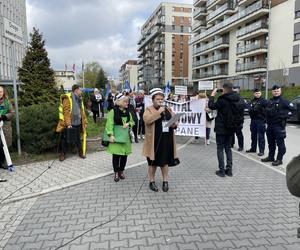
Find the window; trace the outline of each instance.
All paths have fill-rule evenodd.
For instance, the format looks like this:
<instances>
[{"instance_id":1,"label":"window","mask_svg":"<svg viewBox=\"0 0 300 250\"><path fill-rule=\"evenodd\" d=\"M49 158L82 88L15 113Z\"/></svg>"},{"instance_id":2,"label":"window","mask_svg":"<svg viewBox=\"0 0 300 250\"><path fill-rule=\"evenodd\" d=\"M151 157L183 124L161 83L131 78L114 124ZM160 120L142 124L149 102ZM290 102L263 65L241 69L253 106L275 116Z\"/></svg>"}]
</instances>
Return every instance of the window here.
<instances>
[{"instance_id":1,"label":"window","mask_svg":"<svg viewBox=\"0 0 300 250\"><path fill-rule=\"evenodd\" d=\"M295 19L300 17L300 11L295 11Z\"/></svg>"},{"instance_id":2,"label":"window","mask_svg":"<svg viewBox=\"0 0 300 250\"><path fill-rule=\"evenodd\" d=\"M184 17L180 17L180 22L181 24L184 23Z\"/></svg>"},{"instance_id":3,"label":"window","mask_svg":"<svg viewBox=\"0 0 300 250\"><path fill-rule=\"evenodd\" d=\"M181 26L181 32L184 32L184 26Z\"/></svg>"},{"instance_id":4,"label":"window","mask_svg":"<svg viewBox=\"0 0 300 250\"><path fill-rule=\"evenodd\" d=\"M299 63L299 55L295 56L293 56L293 63Z\"/></svg>"},{"instance_id":5,"label":"window","mask_svg":"<svg viewBox=\"0 0 300 250\"><path fill-rule=\"evenodd\" d=\"M294 33L294 41L300 40L300 33L296 33L295 35Z\"/></svg>"},{"instance_id":6,"label":"window","mask_svg":"<svg viewBox=\"0 0 300 250\"><path fill-rule=\"evenodd\" d=\"M174 32L175 28L175 25L172 25L172 29Z\"/></svg>"},{"instance_id":7,"label":"window","mask_svg":"<svg viewBox=\"0 0 300 250\"><path fill-rule=\"evenodd\" d=\"M176 22L175 21L175 16L172 16L172 23Z\"/></svg>"}]
</instances>

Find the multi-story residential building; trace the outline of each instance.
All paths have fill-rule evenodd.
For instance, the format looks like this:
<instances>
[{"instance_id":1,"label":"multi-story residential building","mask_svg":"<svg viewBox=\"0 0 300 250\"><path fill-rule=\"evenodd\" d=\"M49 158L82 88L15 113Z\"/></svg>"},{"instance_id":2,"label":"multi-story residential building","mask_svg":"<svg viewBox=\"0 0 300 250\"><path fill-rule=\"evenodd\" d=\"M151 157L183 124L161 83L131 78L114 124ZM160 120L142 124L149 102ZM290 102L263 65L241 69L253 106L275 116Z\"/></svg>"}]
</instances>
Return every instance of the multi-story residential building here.
<instances>
[{"instance_id":1,"label":"multi-story residential building","mask_svg":"<svg viewBox=\"0 0 300 250\"><path fill-rule=\"evenodd\" d=\"M131 88L137 90L138 88L138 71L137 60L129 60L123 64L119 72L120 74L120 78L121 82L125 83L127 80L130 84Z\"/></svg>"},{"instance_id":2,"label":"multi-story residential building","mask_svg":"<svg viewBox=\"0 0 300 250\"><path fill-rule=\"evenodd\" d=\"M26 52L27 40L27 30L26 7L26 0L0 0L0 80L8 80L12 79L12 68L11 49L11 44L10 40L4 37L4 30L3 28L4 24L3 17L4 17L15 23L21 27L23 32L23 39L24 43L22 45L15 42L16 60L16 66L21 68L22 60Z\"/></svg>"},{"instance_id":3,"label":"multi-story residential building","mask_svg":"<svg viewBox=\"0 0 300 250\"><path fill-rule=\"evenodd\" d=\"M146 85L146 87L162 86L169 82L173 85L187 85L189 76L189 63L190 59L189 54L189 42L191 33L192 13L192 5L187 4L165 3L161 3L143 26L141 30L141 37L138 42L138 71L139 87Z\"/></svg>"},{"instance_id":4,"label":"multi-story residential building","mask_svg":"<svg viewBox=\"0 0 300 250\"><path fill-rule=\"evenodd\" d=\"M244 88L251 88L264 85L267 77L267 71L269 65L269 85L275 82L279 82L285 77L275 77L278 75L283 75L292 74L289 78L288 82L292 81L295 76L294 71L296 64L292 64L292 51L294 45L294 55L299 55L299 47L294 40L294 34L297 34L297 21L294 21L295 16L290 13L296 13L295 6L295 0L273 0L271 6L267 0L207 0L194 0L194 30L195 34L192 41L193 51L193 82L196 83L200 80L213 80L217 83L225 79L230 79ZM295 27L295 33L291 30ZM299 27L299 37L300 35L300 25Z\"/></svg>"}]
</instances>

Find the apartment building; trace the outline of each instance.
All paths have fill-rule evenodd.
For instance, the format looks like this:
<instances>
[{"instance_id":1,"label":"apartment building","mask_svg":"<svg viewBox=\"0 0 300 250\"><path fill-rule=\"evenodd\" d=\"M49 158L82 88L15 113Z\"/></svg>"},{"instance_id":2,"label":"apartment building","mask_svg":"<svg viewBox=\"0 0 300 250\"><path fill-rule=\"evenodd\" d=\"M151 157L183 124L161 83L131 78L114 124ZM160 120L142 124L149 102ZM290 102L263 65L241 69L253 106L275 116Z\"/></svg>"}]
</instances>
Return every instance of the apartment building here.
<instances>
[{"instance_id":1,"label":"apartment building","mask_svg":"<svg viewBox=\"0 0 300 250\"><path fill-rule=\"evenodd\" d=\"M221 83L226 79L230 79L241 87L251 89L255 87L263 87L266 81L268 67L269 69L269 85L274 83L287 84L295 83L296 71L297 62L293 63L293 56L296 62L299 53L299 45L294 39L294 35L298 32L297 17L295 16L297 4L295 0L273 0L270 5L268 0L207 0L194 0L193 28L194 36L192 41L193 57L193 75L192 79L195 84L200 80L213 80L217 83Z\"/></svg>"},{"instance_id":2,"label":"apartment building","mask_svg":"<svg viewBox=\"0 0 300 250\"><path fill-rule=\"evenodd\" d=\"M1 26L0 33L0 80L8 80L12 79L12 66L11 49L11 44L10 40L4 37L4 29L2 28L4 25L3 17L8 19L22 27L24 44L22 45L15 43L16 59L16 66L19 67L21 66L24 55L25 55L27 43L27 31L26 8L26 0L0 0L0 28Z\"/></svg>"},{"instance_id":3,"label":"apartment building","mask_svg":"<svg viewBox=\"0 0 300 250\"><path fill-rule=\"evenodd\" d=\"M124 63L121 67L119 72L120 74L120 80L123 84L124 83L127 81L129 82L132 89L138 90L138 79L137 74L138 76L138 71L137 60L128 60L128 61Z\"/></svg>"},{"instance_id":4,"label":"apartment building","mask_svg":"<svg viewBox=\"0 0 300 250\"><path fill-rule=\"evenodd\" d=\"M191 62L191 58L189 55L189 45L191 33L192 15L193 6L188 4L165 3L161 3L141 28L141 36L138 42L138 83L140 88L150 88L159 86L162 87L168 82L173 85L187 85L189 81L189 63Z\"/></svg>"}]
</instances>

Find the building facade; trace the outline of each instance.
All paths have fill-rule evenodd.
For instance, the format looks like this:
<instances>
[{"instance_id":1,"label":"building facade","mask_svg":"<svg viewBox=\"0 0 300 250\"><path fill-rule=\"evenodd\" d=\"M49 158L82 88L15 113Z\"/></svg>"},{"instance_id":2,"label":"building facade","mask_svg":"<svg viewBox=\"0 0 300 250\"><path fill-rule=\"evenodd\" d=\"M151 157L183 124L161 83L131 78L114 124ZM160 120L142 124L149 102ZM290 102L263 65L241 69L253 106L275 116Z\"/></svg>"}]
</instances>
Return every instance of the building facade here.
<instances>
[{"instance_id":1,"label":"building facade","mask_svg":"<svg viewBox=\"0 0 300 250\"><path fill-rule=\"evenodd\" d=\"M120 79L122 83L125 83L127 81L129 82L132 89L137 90L138 88L138 71L137 60L128 60L128 61L124 63L121 67L119 72L120 74Z\"/></svg>"},{"instance_id":2,"label":"building facade","mask_svg":"<svg viewBox=\"0 0 300 250\"><path fill-rule=\"evenodd\" d=\"M22 45L15 43L16 65L17 67L21 67L24 56L25 55L28 38L27 37L27 30L26 7L26 0L0 0L0 80L11 80L13 74L11 52L11 44L10 40L4 37L4 30L3 28L4 24L3 17L4 17L15 23L21 27L23 32L23 38L24 44Z\"/></svg>"},{"instance_id":3,"label":"building facade","mask_svg":"<svg viewBox=\"0 0 300 250\"><path fill-rule=\"evenodd\" d=\"M59 87L63 86L64 90L69 91L71 90L73 85L77 83L76 82L75 72L71 70L64 71L62 70L60 71L54 71L55 73L55 80L58 88L61 88Z\"/></svg>"},{"instance_id":4,"label":"building facade","mask_svg":"<svg viewBox=\"0 0 300 250\"><path fill-rule=\"evenodd\" d=\"M269 7L269 1L265 0L254 1L250 0L198 0L194 2L194 15L193 26L194 36L192 41L193 61L192 67L193 71L193 75L192 79L195 84L200 80L213 80L217 83L222 83L225 79L229 79L243 88L247 89L251 89L255 87L263 87L266 81L268 67L269 69L269 86L274 82L282 84L291 84L295 76L293 68L297 68L297 63L293 63L293 55L297 56L297 47L299 55L299 47L294 39L294 28L297 32L297 22L294 14L297 6L295 0L273 0Z\"/></svg>"},{"instance_id":5,"label":"building facade","mask_svg":"<svg viewBox=\"0 0 300 250\"><path fill-rule=\"evenodd\" d=\"M192 5L187 4L165 3L161 3L143 26L141 30L141 36L138 42L138 83L140 88L162 87L168 82L173 85L187 85L189 81L189 64L191 60L189 53L189 43L191 34L192 12Z\"/></svg>"}]
</instances>

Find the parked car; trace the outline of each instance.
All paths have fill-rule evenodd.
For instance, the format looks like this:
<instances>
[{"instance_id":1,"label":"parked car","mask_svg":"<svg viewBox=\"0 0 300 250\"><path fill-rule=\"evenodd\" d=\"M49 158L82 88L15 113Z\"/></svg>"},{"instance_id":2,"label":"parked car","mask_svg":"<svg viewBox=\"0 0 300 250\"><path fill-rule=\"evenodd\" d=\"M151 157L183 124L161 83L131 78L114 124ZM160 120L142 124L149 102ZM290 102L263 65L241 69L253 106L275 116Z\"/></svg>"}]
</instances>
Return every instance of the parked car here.
<instances>
[{"instance_id":1,"label":"parked car","mask_svg":"<svg viewBox=\"0 0 300 250\"><path fill-rule=\"evenodd\" d=\"M250 107L251 103L251 99L249 98L244 98L245 103L244 114L245 115L249 115L249 111L251 106Z\"/></svg>"},{"instance_id":2,"label":"parked car","mask_svg":"<svg viewBox=\"0 0 300 250\"><path fill-rule=\"evenodd\" d=\"M300 95L291 100L291 103L293 103L295 108L296 108L295 112L293 112L293 114L286 120L289 122L300 122Z\"/></svg>"}]
</instances>

